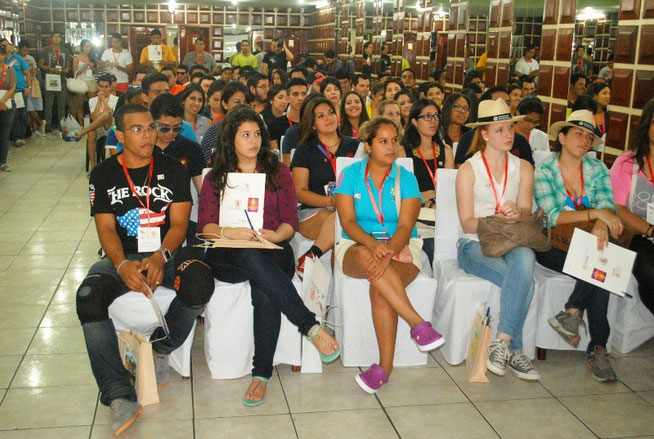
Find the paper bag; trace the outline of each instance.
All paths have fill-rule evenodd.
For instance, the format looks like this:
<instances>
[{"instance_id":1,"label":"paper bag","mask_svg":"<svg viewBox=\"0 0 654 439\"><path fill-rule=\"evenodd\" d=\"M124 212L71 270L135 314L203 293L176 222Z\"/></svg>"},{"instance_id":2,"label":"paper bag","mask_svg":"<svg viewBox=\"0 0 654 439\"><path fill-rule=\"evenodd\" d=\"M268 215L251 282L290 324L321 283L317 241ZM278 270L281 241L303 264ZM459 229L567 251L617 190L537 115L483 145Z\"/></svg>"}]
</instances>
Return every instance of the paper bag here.
<instances>
[{"instance_id":1,"label":"paper bag","mask_svg":"<svg viewBox=\"0 0 654 439\"><path fill-rule=\"evenodd\" d=\"M8 109L12 109L12 99L7 99L4 103L4 104L7 108ZM4 97L7 92L7 90L0 90L0 98Z\"/></svg>"},{"instance_id":2,"label":"paper bag","mask_svg":"<svg viewBox=\"0 0 654 439\"><path fill-rule=\"evenodd\" d=\"M159 399L155 372L152 345L145 336L133 330L129 331L119 330L118 333L120 355L124 366L129 373L136 390L138 402L144 406L159 403Z\"/></svg>"},{"instance_id":3,"label":"paper bag","mask_svg":"<svg viewBox=\"0 0 654 439\"><path fill-rule=\"evenodd\" d=\"M313 259L307 258L305 261L305 267L304 276L302 284L302 296L305 306L312 312L316 314L316 318L322 322L326 317L328 309L328 302L331 277L322 264L317 258ZM322 373L322 362L318 351L306 337L302 337L302 352L301 373Z\"/></svg>"},{"instance_id":4,"label":"paper bag","mask_svg":"<svg viewBox=\"0 0 654 439\"><path fill-rule=\"evenodd\" d=\"M61 76L58 74L45 74L45 87L46 91L60 92L62 89Z\"/></svg>"},{"instance_id":5,"label":"paper bag","mask_svg":"<svg viewBox=\"0 0 654 439\"><path fill-rule=\"evenodd\" d=\"M40 84L38 80L34 79L32 82L31 87L31 98L42 98L42 93Z\"/></svg>"},{"instance_id":6,"label":"paper bag","mask_svg":"<svg viewBox=\"0 0 654 439\"><path fill-rule=\"evenodd\" d=\"M475 313L473 325L466 358L466 366L469 378L469 382L490 383L486 375L487 369L486 362L488 358L488 350L490 342L491 330L489 323L485 315L486 308L486 304L482 304Z\"/></svg>"}]
</instances>

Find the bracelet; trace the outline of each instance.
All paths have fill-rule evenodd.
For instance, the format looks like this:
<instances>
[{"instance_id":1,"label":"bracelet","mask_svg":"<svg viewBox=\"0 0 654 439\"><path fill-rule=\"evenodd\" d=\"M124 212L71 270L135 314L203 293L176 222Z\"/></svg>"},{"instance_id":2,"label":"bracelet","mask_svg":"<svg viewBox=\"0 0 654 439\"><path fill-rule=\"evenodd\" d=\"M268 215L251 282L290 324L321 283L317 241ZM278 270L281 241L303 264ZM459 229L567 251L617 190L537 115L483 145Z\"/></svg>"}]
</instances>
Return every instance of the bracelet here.
<instances>
[{"instance_id":1,"label":"bracelet","mask_svg":"<svg viewBox=\"0 0 654 439\"><path fill-rule=\"evenodd\" d=\"M226 226L221 228L220 235L221 239L230 239L226 237L224 235L224 231L229 228L231 227Z\"/></svg>"},{"instance_id":2,"label":"bracelet","mask_svg":"<svg viewBox=\"0 0 654 439\"><path fill-rule=\"evenodd\" d=\"M124 259L124 260L120 262L120 263L116 269L117 273L120 274L119 272L121 267L126 263L129 262L128 259Z\"/></svg>"}]
</instances>

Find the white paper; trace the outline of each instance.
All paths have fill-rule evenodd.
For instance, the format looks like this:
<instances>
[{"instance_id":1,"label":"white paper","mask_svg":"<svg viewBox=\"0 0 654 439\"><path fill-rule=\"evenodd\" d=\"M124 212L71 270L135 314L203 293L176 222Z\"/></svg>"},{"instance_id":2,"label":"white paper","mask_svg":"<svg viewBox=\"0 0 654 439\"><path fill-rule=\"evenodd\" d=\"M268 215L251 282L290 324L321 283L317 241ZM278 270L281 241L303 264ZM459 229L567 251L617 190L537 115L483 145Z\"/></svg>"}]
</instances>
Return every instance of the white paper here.
<instances>
[{"instance_id":1,"label":"white paper","mask_svg":"<svg viewBox=\"0 0 654 439\"><path fill-rule=\"evenodd\" d=\"M57 92L62 91L61 76L58 74L46 74L45 77L45 85L46 91L53 91Z\"/></svg>"},{"instance_id":2,"label":"white paper","mask_svg":"<svg viewBox=\"0 0 654 439\"><path fill-rule=\"evenodd\" d=\"M4 102L4 104L7 108L8 109L12 109L12 101L13 100L9 99L8 100ZM0 98L4 97L7 92L7 90L0 90Z\"/></svg>"},{"instance_id":3,"label":"white paper","mask_svg":"<svg viewBox=\"0 0 654 439\"><path fill-rule=\"evenodd\" d=\"M160 227L139 227L137 233L138 253L147 252L154 252L158 250L161 246Z\"/></svg>"},{"instance_id":4,"label":"white paper","mask_svg":"<svg viewBox=\"0 0 654 439\"><path fill-rule=\"evenodd\" d=\"M162 51L162 46L160 45L148 45L148 57L149 61L154 63L162 61L163 56Z\"/></svg>"},{"instance_id":5,"label":"white paper","mask_svg":"<svg viewBox=\"0 0 654 439\"><path fill-rule=\"evenodd\" d=\"M597 251L597 237L594 235L577 228L574 231L563 269L563 272L581 280L600 287L622 297L627 289L636 255L636 253L632 251L611 243L602 251Z\"/></svg>"},{"instance_id":6,"label":"white paper","mask_svg":"<svg viewBox=\"0 0 654 439\"><path fill-rule=\"evenodd\" d=\"M647 222L650 224L654 224L654 202L647 204Z\"/></svg>"},{"instance_id":7,"label":"white paper","mask_svg":"<svg viewBox=\"0 0 654 439\"><path fill-rule=\"evenodd\" d=\"M231 227L244 227L251 228L248 220L248 216L255 230L263 229L263 220L266 174L261 173L228 173L227 182L222 200L220 206L220 226Z\"/></svg>"},{"instance_id":8,"label":"white paper","mask_svg":"<svg viewBox=\"0 0 654 439\"><path fill-rule=\"evenodd\" d=\"M23 95L23 94L22 90L21 92L15 92L14 97L14 102L17 109L23 108L25 107L25 103Z\"/></svg>"}]
</instances>

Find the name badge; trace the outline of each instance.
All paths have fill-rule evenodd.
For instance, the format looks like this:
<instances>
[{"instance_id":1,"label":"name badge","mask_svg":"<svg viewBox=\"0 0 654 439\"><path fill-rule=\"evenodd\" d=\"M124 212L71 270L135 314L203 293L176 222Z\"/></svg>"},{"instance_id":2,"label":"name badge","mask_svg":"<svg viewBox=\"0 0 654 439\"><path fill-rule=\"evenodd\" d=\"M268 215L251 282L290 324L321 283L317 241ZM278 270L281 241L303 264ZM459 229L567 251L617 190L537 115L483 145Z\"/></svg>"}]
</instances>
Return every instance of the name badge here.
<instances>
[{"instance_id":1,"label":"name badge","mask_svg":"<svg viewBox=\"0 0 654 439\"><path fill-rule=\"evenodd\" d=\"M89 80L93 80L93 71L91 69L87 69L85 72L85 79Z\"/></svg>"},{"instance_id":2,"label":"name badge","mask_svg":"<svg viewBox=\"0 0 654 439\"><path fill-rule=\"evenodd\" d=\"M160 227L139 227L137 232L138 250L139 253L146 252L152 252L157 251L161 246Z\"/></svg>"},{"instance_id":3,"label":"name badge","mask_svg":"<svg viewBox=\"0 0 654 439\"><path fill-rule=\"evenodd\" d=\"M385 229L382 231L376 232L372 232L371 234L374 239L381 241L387 241L391 239L391 238L388 234Z\"/></svg>"},{"instance_id":4,"label":"name badge","mask_svg":"<svg viewBox=\"0 0 654 439\"><path fill-rule=\"evenodd\" d=\"M328 196L333 196L333 192L336 186L336 184L335 182L331 182L324 186L325 194Z\"/></svg>"},{"instance_id":5,"label":"name badge","mask_svg":"<svg viewBox=\"0 0 654 439\"><path fill-rule=\"evenodd\" d=\"M654 224L654 202L651 202L647 204L647 222L651 224Z\"/></svg>"},{"instance_id":6,"label":"name badge","mask_svg":"<svg viewBox=\"0 0 654 439\"><path fill-rule=\"evenodd\" d=\"M55 69L62 70L62 66L60 65L55 65Z\"/></svg>"}]
</instances>

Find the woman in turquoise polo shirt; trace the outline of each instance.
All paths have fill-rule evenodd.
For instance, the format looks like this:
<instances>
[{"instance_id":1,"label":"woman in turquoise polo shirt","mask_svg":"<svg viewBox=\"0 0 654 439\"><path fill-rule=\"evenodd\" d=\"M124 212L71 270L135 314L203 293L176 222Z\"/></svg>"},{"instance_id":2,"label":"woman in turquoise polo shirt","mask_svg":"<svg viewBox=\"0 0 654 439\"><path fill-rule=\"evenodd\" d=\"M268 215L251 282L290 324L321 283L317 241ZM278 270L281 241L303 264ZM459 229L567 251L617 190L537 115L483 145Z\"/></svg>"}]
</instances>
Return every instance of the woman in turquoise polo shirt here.
<instances>
[{"instance_id":1,"label":"woman in turquoise polo shirt","mask_svg":"<svg viewBox=\"0 0 654 439\"><path fill-rule=\"evenodd\" d=\"M343 235L335 249L335 263L350 277L369 280L372 315L377 337L380 355L380 364L375 364L355 378L359 386L368 393L375 393L387 379L392 370L398 319L402 317L411 327L411 336L420 350L424 352L438 348L444 343L443 337L433 329L430 323L423 320L410 303L405 289L417 276L422 265L422 241L418 236L415 225L420 208L421 197L416 178L413 174L395 164L398 146L398 129L391 120L381 117L376 117L361 127L360 134L369 157L347 167L340 173L335 190L336 199L335 203L343 229ZM399 213L395 199L398 181L400 190Z\"/></svg>"}]
</instances>

